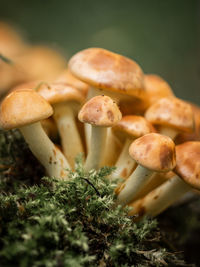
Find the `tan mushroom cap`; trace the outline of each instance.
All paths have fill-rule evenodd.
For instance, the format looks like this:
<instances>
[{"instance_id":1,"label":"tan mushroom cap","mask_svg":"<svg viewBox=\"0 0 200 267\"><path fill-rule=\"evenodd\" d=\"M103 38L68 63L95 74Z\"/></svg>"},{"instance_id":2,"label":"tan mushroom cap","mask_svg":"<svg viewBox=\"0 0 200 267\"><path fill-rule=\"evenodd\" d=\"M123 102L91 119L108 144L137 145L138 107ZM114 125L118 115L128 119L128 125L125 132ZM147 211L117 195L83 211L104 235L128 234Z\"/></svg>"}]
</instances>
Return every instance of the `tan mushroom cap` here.
<instances>
[{"instance_id":1,"label":"tan mushroom cap","mask_svg":"<svg viewBox=\"0 0 200 267\"><path fill-rule=\"evenodd\" d=\"M11 93L5 98L1 104L0 111L0 124L2 128L7 129L17 128L29 124L45 119L49 117L53 114L53 110L49 103L41 96L33 90L29 89L21 89L23 90L18 90Z\"/></svg>"},{"instance_id":2,"label":"tan mushroom cap","mask_svg":"<svg viewBox=\"0 0 200 267\"><path fill-rule=\"evenodd\" d=\"M190 132L193 131L194 125L194 118L192 109L190 105L182 100L179 99L174 97L169 97L167 98L163 98L154 103L146 112L145 114L145 118L151 122L152 124L166 126L172 127L178 130L186 132Z\"/></svg>"},{"instance_id":3,"label":"tan mushroom cap","mask_svg":"<svg viewBox=\"0 0 200 267\"><path fill-rule=\"evenodd\" d=\"M151 170L158 171L168 171L172 170L175 166L176 162L175 155L175 145L173 141L169 137L155 133L151 133L143 136L135 140L131 145L129 149L130 156L139 164Z\"/></svg>"},{"instance_id":4,"label":"tan mushroom cap","mask_svg":"<svg viewBox=\"0 0 200 267\"><path fill-rule=\"evenodd\" d=\"M176 145L177 144L180 144L189 141L200 141L200 107L192 103L188 103L190 104L194 114L194 131L190 133L180 133L175 140Z\"/></svg>"},{"instance_id":5,"label":"tan mushroom cap","mask_svg":"<svg viewBox=\"0 0 200 267\"><path fill-rule=\"evenodd\" d=\"M176 146L177 165L176 166L174 170L175 173L182 178L185 182L189 184L193 187L200 190L200 142L194 141L189 141L191 142L186 142L182 144Z\"/></svg>"},{"instance_id":6,"label":"tan mushroom cap","mask_svg":"<svg viewBox=\"0 0 200 267\"><path fill-rule=\"evenodd\" d=\"M147 74L145 75L144 76L144 86L148 95L149 104L151 105L161 98L167 97L174 96L174 94L169 84L159 76L154 74Z\"/></svg>"},{"instance_id":7,"label":"tan mushroom cap","mask_svg":"<svg viewBox=\"0 0 200 267\"><path fill-rule=\"evenodd\" d=\"M44 83L43 81L39 80L35 80L33 81L32 81L21 83L17 85L12 88L11 88L10 92L12 92L16 90L27 89L27 88L30 89L35 89L43 83Z\"/></svg>"},{"instance_id":8,"label":"tan mushroom cap","mask_svg":"<svg viewBox=\"0 0 200 267\"><path fill-rule=\"evenodd\" d=\"M85 123L87 123L91 124L95 126L101 126L110 127L117 123L121 118L122 116L120 111L117 105L110 97L106 96L98 96L91 98L89 101L84 104L78 115L79 120Z\"/></svg>"},{"instance_id":9,"label":"tan mushroom cap","mask_svg":"<svg viewBox=\"0 0 200 267\"><path fill-rule=\"evenodd\" d=\"M16 60L21 69L24 73L24 76L26 81L37 80L43 80L54 81L59 74L64 68L66 64L66 62L63 56L57 51L46 46L39 45L35 45L30 47L24 51L23 55L20 55Z\"/></svg>"},{"instance_id":10,"label":"tan mushroom cap","mask_svg":"<svg viewBox=\"0 0 200 267\"><path fill-rule=\"evenodd\" d=\"M67 101L74 101L80 103L84 102L84 98L82 94L75 88L70 85L62 83L42 83L39 85L38 86L36 91L48 101L49 103L54 104Z\"/></svg>"},{"instance_id":11,"label":"tan mushroom cap","mask_svg":"<svg viewBox=\"0 0 200 267\"><path fill-rule=\"evenodd\" d=\"M83 82L75 77L70 71L71 70L67 69L63 71L56 80L56 82L66 83L74 87L79 90L81 90L79 91L83 94L84 98L86 96L88 92L89 86L88 84Z\"/></svg>"},{"instance_id":12,"label":"tan mushroom cap","mask_svg":"<svg viewBox=\"0 0 200 267\"><path fill-rule=\"evenodd\" d=\"M131 138L131 139L140 137L151 132L156 132L156 131L149 121L148 123L148 121L145 118L141 116L132 115L128 115L123 117L122 118L112 129L117 136L121 139L123 139L123 137L127 138Z\"/></svg>"},{"instance_id":13,"label":"tan mushroom cap","mask_svg":"<svg viewBox=\"0 0 200 267\"><path fill-rule=\"evenodd\" d=\"M114 53L104 49L98 48L90 48L79 52L72 57L69 62L69 68L73 75L92 86L102 89L113 91L119 93L143 98L145 92L143 88L143 73L140 67L137 63L130 59L121 55Z\"/></svg>"}]
</instances>

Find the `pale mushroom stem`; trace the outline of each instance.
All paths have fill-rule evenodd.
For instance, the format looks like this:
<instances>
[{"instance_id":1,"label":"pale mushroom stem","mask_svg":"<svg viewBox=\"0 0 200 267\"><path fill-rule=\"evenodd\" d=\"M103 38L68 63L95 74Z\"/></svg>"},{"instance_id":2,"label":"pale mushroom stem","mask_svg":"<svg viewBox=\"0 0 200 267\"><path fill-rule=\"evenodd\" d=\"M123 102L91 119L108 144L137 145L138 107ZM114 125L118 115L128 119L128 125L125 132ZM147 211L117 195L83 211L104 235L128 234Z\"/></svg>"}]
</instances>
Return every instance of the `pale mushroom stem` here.
<instances>
[{"instance_id":1,"label":"pale mushroom stem","mask_svg":"<svg viewBox=\"0 0 200 267\"><path fill-rule=\"evenodd\" d=\"M48 175L52 177L55 177L61 179L67 179L68 173L67 169L71 169L70 168L69 164L64 156L61 151L57 148L56 147L46 134L42 127L40 122L37 122L32 124L21 127L19 129L24 137L29 146L30 149L34 155L41 163L45 168Z\"/></svg>"},{"instance_id":2,"label":"pale mushroom stem","mask_svg":"<svg viewBox=\"0 0 200 267\"><path fill-rule=\"evenodd\" d=\"M104 154L106 141L107 128L105 127L92 126L92 131L91 140L89 151L86 159L85 166L84 166L86 171L88 171L92 169L96 169L99 168L100 163Z\"/></svg>"},{"instance_id":3,"label":"pale mushroom stem","mask_svg":"<svg viewBox=\"0 0 200 267\"><path fill-rule=\"evenodd\" d=\"M136 168L136 162L130 157L129 152L129 147L131 144L133 140L128 138L127 138L124 145L122 150L118 158L116 164L115 162L115 167L117 168L110 177L111 180L114 180L118 178L124 178L124 179L128 177L135 166Z\"/></svg>"},{"instance_id":4,"label":"pale mushroom stem","mask_svg":"<svg viewBox=\"0 0 200 267\"><path fill-rule=\"evenodd\" d=\"M173 140L174 140L178 133L178 131L172 128L165 126L161 126L159 129L159 133L163 135L165 135L169 137Z\"/></svg>"},{"instance_id":5,"label":"pale mushroom stem","mask_svg":"<svg viewBox=\"0 0 200 267\"><path fill-rule=\"evenodd\" d=\"M142 199L137 200L137 201L130 204L128 205L133 208L130 212L129 215L133 215L138 214L141 216L146 215L152 216L156 216L166 209L175 202L182 196L190 190L191 190L191 186L190 186L182 180L176 175L174 177L155 189L147 195Z\"/></svg>"},{"instance_id":6,"label":"pale mushroom stem","mask_svg":"<svg viewBox=\"0 0 200 267\"><path fill-rule=\"evenodd\" d=\"M116 189L116 193L118 194L117 203L121 205L125 205L131 202L135 199L137 198L137 196L141 191L147 183L151 177L153 175L154 171L148 169L140 165L138 165L129 178L120 186L121 187Z\"/></svg>"},{"instance_id":7,"label":"pale mushroom stem","mask_svg":"<svg viewBox=\"0 0 200 267\"><path fill-rule=\"evenodd\" d=\"M137 199L141 198L148 194L148 193L152 191L156 188L158 187L165 182L166 182L167 178L166 179L163 175L163 173L155 172L149 180L145 186L142 190L137 196Z\"/></svg>"},{"instance_id":8,"label":"pale mushroom stem","mask_svg":"<svg viewBox=\"0 0 200 267\"><path fill-rule=\"evenodd\" d=\"M76 156L79 154L84 152L82 143L81 138L76 125L73 109L70 104L63 103L59 103L59 104L54 105L54 114L53 116L57 124L58 129L61 139L61 143L63 151L63 152L69 163L72 168L74 168L75 160Z\"/></svg>"},{"instance_id":9,"label":"pale mushroom stem","mask_svg":"<svg viewBox=\"0 0 200 267\"><path fill-rule=\"evenodd\" d=\"M112 128L108 128L107 131L106 145L105 149L106 149L101 166L114 166L116 161L118 157L122 146L119 140L113 135Z\"/></svg>"}]
</instances>

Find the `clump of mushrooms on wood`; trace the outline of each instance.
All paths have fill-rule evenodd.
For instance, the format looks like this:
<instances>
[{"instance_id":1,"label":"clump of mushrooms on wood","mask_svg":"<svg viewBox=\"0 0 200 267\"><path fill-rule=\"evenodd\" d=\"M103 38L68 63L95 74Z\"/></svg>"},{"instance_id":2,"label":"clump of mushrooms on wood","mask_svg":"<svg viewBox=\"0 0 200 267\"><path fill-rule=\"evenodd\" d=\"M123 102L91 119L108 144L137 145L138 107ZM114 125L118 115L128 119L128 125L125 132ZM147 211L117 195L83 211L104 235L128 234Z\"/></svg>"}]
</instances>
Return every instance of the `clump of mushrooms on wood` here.
<instances>
[{"instance_id":1,"label":"clump of mushrooms on wood","mask_svg":"<svg viewBox=\"0 0 200 267\"><path fill-rule=\"evenodd\" d=\"M0 70L0 78L9 70L3 85L0 95L7 93L0 106L0 127L6 130L18 128L21 132L31 151L44 167L48 176L60 179L68 179L68 170L74 170L75 157L82 153L85 161L84 167L86 172L105 166L116 166L115 170L107 179L118 182L115 191L117 197L116 204L131 207L129 215L145 216L156 216L189 191L200 191L200 107L177 98L168 83L156 74L144 74L141 68L135 61L123 56L101 48L89 48L79 52L70 58L67 69L63 68L63 62L55 53L52 60L52 52L47 51L43 48L32 48L10 33L10 39L17 39L19 51L5 50L5 56L13 57L17 67L23 68L24 76L20 72L20 77L12 67L4 64ZM33 60L37 53L41 54L39 62ZM55 140L60 140L60 145L56 144ZM44 57L45 63L41 63ZM53 64L51 68L46 66ZM0 29L4 26L0 24ZM0 40L4 37L0 36Z\"/></svg>"}]
</instances>

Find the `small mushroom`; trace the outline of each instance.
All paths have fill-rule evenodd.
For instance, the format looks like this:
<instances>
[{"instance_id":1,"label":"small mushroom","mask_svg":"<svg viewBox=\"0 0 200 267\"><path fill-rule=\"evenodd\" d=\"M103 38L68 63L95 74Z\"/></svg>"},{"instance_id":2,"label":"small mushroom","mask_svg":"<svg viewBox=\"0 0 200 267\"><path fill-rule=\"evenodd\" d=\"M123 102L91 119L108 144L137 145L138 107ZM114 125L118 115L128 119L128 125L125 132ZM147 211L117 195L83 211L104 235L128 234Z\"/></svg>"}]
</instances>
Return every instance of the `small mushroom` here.
<instances>
[{"instance_id":1,"label":"small mushroom","mask_svg":"<svg viewBox=\"0 0 200 267\"><path fill-rule=\"evenodd\" d=\"M116 192L118 196L117 204L125 205L130 202L136 199L154 173L155 172L167 172L171 170L175 167L176 162L175 157L175 145L173 141L169 137L155 133L149 133L135 140L131 145L129 149L130 156L138 163L137 167L125 182L121 185L117 187Z\"/></svg>"},{"instance_id":2,"label":"small mushroom","mask_svg":"<svg viewBox=\"0 0 200 267\"><path fill-rule=\"evenodd\" d=\"M136 162L130 157L129 152L129 147L134 139L138 138L142 136L151 132L155 132L154 128L146 119L141 116L138 116L130 115L128 116L124 116L112 129L114 133L124 141L124 145L115 165L117 168L115 172L111 175L110 179L115 179L120 177L125 179L126 178L130 175L131 171L136 167Z\"/></svg>"},{"instance_id":3,"label":"small mushroom","mask_svg":"<svg viewBox=\"0 0 200 267\"><path fill-rule=\"evenodd\" d=\"M97 169L101 162L105 151L106 137L107 127L111 127L117 123L121 118L121 113L118 108L116 104L110 97L106 96L97 96L92 98L87 102L83 106L80 111L78 117L81 122L88 123L92 125L92 132L90 148L86 159L85 168L87 172L91 169Z\"/></svg>"},{"instance_id":4,"label":"small mushroom","mask_svg":"<svg viewBox=\"0 0 200 267\"><path fill-rule=\"evenodd\" d=\"M67 179L67 171L70 167L67 161L62 153L55 146L48 137L42 127L40 121L49 117L53 114L52 108L46 100L41 96L33 90L29 89L24 89L20 90L17 90L9 94L3 101L0 108L0 124L2 128L7 130L15 128L19 128L21 132L29 146L30 149L35 156L41 163L45 168L48 175L63 179Z\"/></svg>"},{"instance_id":5,"label":"small mushroom","mask_svg":"<svg viewBox=\"0 0 200 267\"><path fill-rule=\"evenodd\" d=\"M84 98L80 92L75 88L67 84L57 83L52 83L48 84L42 83L40 84L42 85L37 88L37 92L47 100L53 106L54 112L53 118L56 122L61 139L61 143L63 150L63 152L66 157L72 168L74 168L74 164L75 158L79 153L83 153L83 147L80 135L76 125L75 118L74 110L76 110L79 105L84 101Z\"/></svg>"},{"instance_id":6,"label":"small mushroom","mask_svg":"<svg viewBox=\"0 0 200 267\"><path fill-rule=\"evenodd\" d=\"M191 142L186 142L180 145L176 146L176 154L177 164L174 170L176 174L175 176L148 194L144 198L130 204L129 206L133 208L129 215L133 215L137 214L141 216L145 215L154 216L159 214L175 202L186 193L193 188L200 190L200 142L190 141Z\"/></svg>"},{"instance_id":7,"label":"small mushroom","mask_svg":"<svg viewBox=\"0 0 200 267\"><path fill-rule=\"evenodd\" d=\"M192 132L194 128L194 119L193 112L190 105L182 100L179 99L174 97L170 97L166 98L162 98L156 102L147 110L145 114L145 118L153 124L159 126L159 133L166 135L174 139L179 132Z\"/></svg>"}]
</instances>

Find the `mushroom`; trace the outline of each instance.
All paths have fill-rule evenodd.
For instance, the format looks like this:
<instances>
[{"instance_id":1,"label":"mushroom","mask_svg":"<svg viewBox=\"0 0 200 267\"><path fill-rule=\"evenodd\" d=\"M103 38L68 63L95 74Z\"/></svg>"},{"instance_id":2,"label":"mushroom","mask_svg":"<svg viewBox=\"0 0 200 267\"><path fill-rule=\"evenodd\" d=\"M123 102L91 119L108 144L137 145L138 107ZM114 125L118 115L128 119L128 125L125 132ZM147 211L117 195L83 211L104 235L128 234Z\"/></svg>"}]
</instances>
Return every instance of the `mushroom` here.
<instances>
[{"instance_id":1,"label":"mushroom","mask_svg":"<svg viewBox=\"0 0 200 267\"><path fill-rule=\"evenodd\" d=\"M40 121L47 118L53 114L52 108L46 100L41 96L33 90L29 89L23 89L12 92L8 95L3 101L0 108L0 124L2 128L7 130L15 128L19 128L21 132L29 146L30 149L35 156L41 163L45 167L46 171L49 176L54 176L61 179L67 179L67 171L70 167L67 161L62 153L55 146L48 137L42 127Z\"/></svg>"},{"instance_id":2,"label":"mushroom","mask_svg":"<svg viewBox=\"0 0 200 267\"><path fill-rule=\"evenodd\" d=\"M174 96L174 94L171 88L168 83L159 76L154 74L145 74L144 77L144 86L146 91L148 95L148 99L149 103L150 106L154 104L157 101L162 98Z\"/></svg>"},{"instance_id":3,"label":"mushroom","mask_svg":"<svg viewBox=\"0 0 200 267\"><path fill-rule=\"evenodd\" d=\"M137 167L125 182L118 186L116 190L116 194L118 195L118 204L125 205L130 202L137 198L138 195L143 189L151 177L155 172L166 172L172 170L175 166L175 145L173 141L169 137L155 133L149 133L133 141L129 149L130 156L138 163Z\"/></svg>"},{"instance_id":4,"label":"mushroom","mask_svg":"<svg viewBox=\"0 0 200 267\"><path fill-rule=\"evenodd\" d=\"M37 92L47 100L53 107L54 111L53 118L55 119L61 139L61 143L63 150L63 152L66 157L72 168L74 168L75 158L79 153L83 153L83 147L82 143L81 138L76 125L74 111L77 105L79 106L83 101L84 99L81 93L75 88L69 85L60 83L53 83L47 84L43 83L37 88Z\"/></svg>"},{"instance_id":5,"label":"mushroom","mask_svg":"<svg viewBox=\"0 0 200 267\"><path fill-rule=\"evenodd\" d=\"M90 148L87 156L85 166L85 170L88 171L91 169L97 169L101 162L104 154L106 141L106 135L107 127L111 127L118 122L121 118L121 113L118 108L116 104L110 97L106 96L97 96L92 98L84 104L79 113L78 117L81 122L88 123L92 125L92 132Z\"/></svg>"},{"instance_id":6,"label":"mushroom","mask_svg":"<svg viewBox=\"0 0 200 267\"><path fill-rule=\"evenodd\" d=\"M179 132L192 132L194 127L194 121L193 112L190 105L187 103L177 98L173 97L170 97L166 98L162 98L156 102L147 110L144 117L154 125L156 125L160 126L159 129L159 133L166 135L174 139Z\"/></svg>"},{"instance_id":7,"label":"mushroom","mask_svg":"<svg viewBox=\"0 0 200 267\"><path fill-rule=\"evenodd\" d=\"M73 75L84 82L90 85L90 88L88 94L88 99L97 95L101 95L103 94L109 96L116 101L117 105L121 99L126 99L130 97L140 99L146 99L146 95L143 86L143 73L140 67L137 63L130 59L121 55L114 53L104 49L98 48L90 48L79 52L72 57L69 62L69 68ZM106 144L106 152L105 154L106 160L103 162L109 165L116 160L114 147L115 143L110 130L109 132ZM85 124L86 143L88 149L91 133L91 127Z\"/></svg>"},{"instance_id":8,"label":"mushroom","mask_svg":"<svg viewBox=\"0 0 200 267\"><path fill-rule=\"evenodd\" d=\"M177 164L174 170L176 174L175 176L151 192L142 199L137 200L137 201L130 204L129 206L133 208L130 212L130 215L138 214L140 216L147 215L151 216L155 216L159 214L171 205L187 192L193 188L200 190L200 142L190 141L176 146L176 154Z\"/></svg>"},{"instance_id":9,"label":"mushroom","mask_svg":"<svg viewBox=\"0 0 200 267\"><path fill-rule=\"evenodd\" d=\"M180 144L189 141L200 141L200 107L192 103L188 103L190 104L194 114L194 131L190 133L179 133L175 140L176 145L177 144Z\"/></svg>"},{"instance_id":10,"label":"mushroom","mask_svg":"<svg viewBox=\"0 0 200 267\"><path fill-rule=\"evenodd\" d=\"M110 179L115 179L121 177L125 179L126 178L130 175L131 171L136 167L136 162L130 157L128 149L131 144L133 140L151 132L155 131L154 127L144 118L140 116L128 115L130 116L124 116L112 129L117 136L124 140L124 145L115 165L117 168L115 172L111 175Z\"/></svg>"},{"instance_id":11,"label":"mushroom","mask_svg":"<svg viewBox=\"0 0 200 267\"><path fill-rule=\"evenodd\" d=\"M16 62L19 66L20 67L24 77L24 81L41 80L45 80L49 82L53 82L64 68L66 64L66 62L62 55L57 51L47 46L41 45L35 45L28 48L20 55L16 58Z\"/></svg>"},{"instance_id":12,"label":"mushroom","mask_svg":"<svg viewBox=\"0 0 200 267\"><path fill-rule=\"evenodd\" d=\"M55 82L60 83L66 83L74 87L80 91L83 95L85 97L86 97L88 92L89 86L88 84L83 82L75 77L70 71L69 69L66 69L59 75Z\"/></svg>"}]
</instances>

